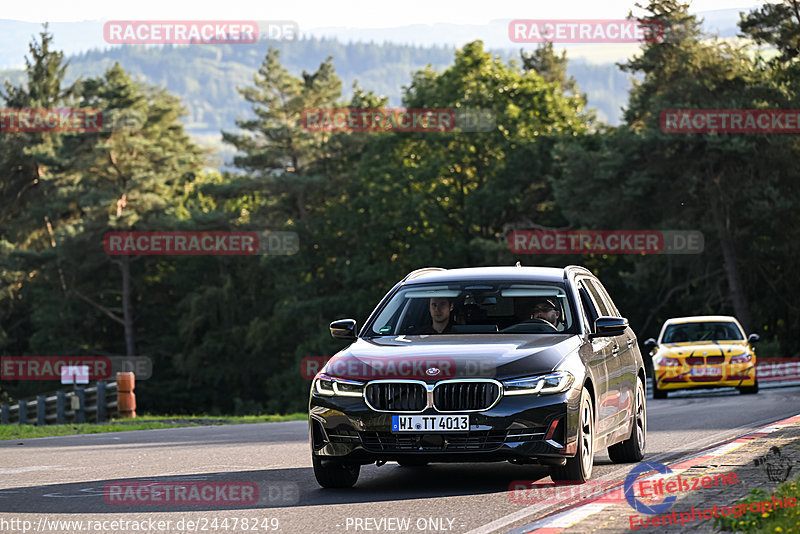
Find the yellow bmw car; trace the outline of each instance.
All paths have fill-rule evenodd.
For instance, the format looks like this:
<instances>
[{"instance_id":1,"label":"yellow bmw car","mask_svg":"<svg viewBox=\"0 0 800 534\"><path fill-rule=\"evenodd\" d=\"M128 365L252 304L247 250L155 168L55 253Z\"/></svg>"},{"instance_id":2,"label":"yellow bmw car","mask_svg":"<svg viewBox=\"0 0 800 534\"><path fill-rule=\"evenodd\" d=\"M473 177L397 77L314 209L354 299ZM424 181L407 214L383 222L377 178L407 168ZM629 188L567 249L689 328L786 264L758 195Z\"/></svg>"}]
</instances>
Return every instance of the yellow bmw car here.
<instances>
[{"instance_id":1,"label":"yellow bmw car","mask_svg":"<svg viewBox=\"0 0 800 534\"><path fill-rule=\"evenodd\" d=\"M760 337L755 333L746 338L742 327L733 316L695 316L668 319L664 324L657 341L651 338L644 342L645 348L651 350L654 374L654 399L667 398L668 390L725 387L735 387L743 394L754 394L758 392L758 384L756 376L756 355L752 346Z\"/></svg>"}]
</instances>

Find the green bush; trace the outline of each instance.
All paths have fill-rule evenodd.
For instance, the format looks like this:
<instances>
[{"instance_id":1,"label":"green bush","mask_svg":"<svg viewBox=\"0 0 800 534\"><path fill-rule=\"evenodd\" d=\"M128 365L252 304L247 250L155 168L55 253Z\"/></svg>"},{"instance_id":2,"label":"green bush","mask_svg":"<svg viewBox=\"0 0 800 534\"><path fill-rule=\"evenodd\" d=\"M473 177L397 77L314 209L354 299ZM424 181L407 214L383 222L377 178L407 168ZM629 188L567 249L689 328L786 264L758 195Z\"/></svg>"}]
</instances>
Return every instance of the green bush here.
<instances>
[{"instance_id":1,"label":"green bush","mask_svg":"<svg viewBox=\"0 0 800 534\"><path fill-rule=\"evenodd\" d=\"M772 493L757 488L750 491L750 496L738 501L737 504L747 504L762 501L771 501L774 494L776 498L794 498L798 501L794 507L762 512L748 512L735 519L733 516L715 518L715 526L721 530L748 533L795 533L800 532L800 476L794 480L788 480L779 485Z\"/></svg>"}]
</instances>

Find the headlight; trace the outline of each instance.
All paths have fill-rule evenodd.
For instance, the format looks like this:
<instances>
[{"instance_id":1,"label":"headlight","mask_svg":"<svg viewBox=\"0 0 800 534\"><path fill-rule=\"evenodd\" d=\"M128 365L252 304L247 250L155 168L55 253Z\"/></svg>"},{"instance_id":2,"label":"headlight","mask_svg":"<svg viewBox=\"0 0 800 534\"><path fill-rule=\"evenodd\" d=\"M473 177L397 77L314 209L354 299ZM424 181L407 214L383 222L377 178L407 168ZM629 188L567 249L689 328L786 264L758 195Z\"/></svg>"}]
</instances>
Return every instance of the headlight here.
<instances>
[{"instance_id":1,"label":"headlight","mask_svg":"<svg viewBox=\"0 0 800 534\"><path fill-rule=\"evenodd\" d=\"M504 395L537 394L548 394L557 393L565 391L571 386L574 381L573 375L566 371L558 371L550 374L526 378L504 381Z\"/></svg>"},{"instance_id":2,"label":"headlight","mask_svg":"<svg viewBox=\"0 0 800 534\"><path fill-rule=\"evenodd\" d=\"M746 352L741 354L731 356L730 363L733 364L739 364L748 363L752 361L752 355Z\"/></svg>"},{"instance_id":3,"label":"headlight","mask_svg":"<svg viewBox=\"0 0 800 534\"><path fill-rule=\"evenodd\" d=\"M363 394L364 383L357 381L331 377L328 375L320 373L315 378L312 388L317 394L325 396L340 396L361 397Z\"/></svg>"},{"instance_id":4,"label":"headlight","mask_svg":"<svg viewBox=\"0 0 800 534\"><path fill-rule=\"evenodd\" d=\"M663 356L661 357L657 357L653 359L654 365L664 367L671 367L680 366L682 361L678 360L680 359Z\"/></svg>"}]
</instances>

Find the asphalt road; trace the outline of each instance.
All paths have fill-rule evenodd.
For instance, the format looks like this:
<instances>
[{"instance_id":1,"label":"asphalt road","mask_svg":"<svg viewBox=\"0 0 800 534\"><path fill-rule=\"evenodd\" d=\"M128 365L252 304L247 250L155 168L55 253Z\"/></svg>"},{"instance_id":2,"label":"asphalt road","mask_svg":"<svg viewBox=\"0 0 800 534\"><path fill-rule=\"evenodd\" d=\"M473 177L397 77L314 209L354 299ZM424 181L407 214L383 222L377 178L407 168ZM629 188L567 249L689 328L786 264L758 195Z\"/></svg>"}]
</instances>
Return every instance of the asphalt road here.
<instances>
[{"instance_id":1,"label":"asphalt road","mask_svg":"<svg viewBox=\"0 0 800 534\"><path fill-rule=\"evenodd\" d=\"M23 532L24 526L38 532L146 532L145 523L111 524L112 520L145 521L151 532L242 532L298 532L304 534L358 532L503 532L556 508L551 505L514 503L509 497L508 486L513 480L549 480L545 467L504 464L440 464L422 468L402 468L395 464L363 467L358 484L352 490L325 490L318 488L311 469L306 422L294 422L188 428L18 440L0 442L0 532ZM646 460L668 463L705 447L800 412L800 386L762 390L758 395L741 396L733 390L684 393L666 400L648 400L648 442ZM109 504L108 499L114 485L133 480L163 484L171 482L234 482L257 485L259 498L258 503L215 506ZM593 480L622 481L632 465L612 465L604 451L596 455ZM81 525L56 524L57 520L85 522Z\"/></svg>"}]
</instances>

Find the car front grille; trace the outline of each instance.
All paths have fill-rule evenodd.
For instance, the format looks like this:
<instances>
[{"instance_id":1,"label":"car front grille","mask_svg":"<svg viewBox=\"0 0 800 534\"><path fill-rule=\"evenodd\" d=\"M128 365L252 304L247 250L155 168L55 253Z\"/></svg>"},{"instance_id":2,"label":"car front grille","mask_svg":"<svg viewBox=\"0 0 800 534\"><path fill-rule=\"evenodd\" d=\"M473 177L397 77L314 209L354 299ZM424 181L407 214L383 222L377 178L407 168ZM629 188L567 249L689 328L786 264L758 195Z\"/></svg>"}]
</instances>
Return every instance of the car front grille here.
<instances>
[{"instance_id":1,"label":"car front grille","mask_svg":"<svg viewBox=\"0 0 800 534\"><path fill-rule=\"evenodd\" d=\"M390 432L359 432L364 449L373 452L432 452L455 451L492 451L501 447L506 439L506 431L476 431L462 434L394 434Z\"/></svg>"},{"instance_id":2,"label":"car front grille","mask_svg":"<svg viewBox=\"0 0 800 534\"><path fill-rule=\"evenodd\" d=\"M437 385L433 392L434 407L441 412L472 411L485 410L496 402L500 394L500 389L497 383L488 381L464 381L462 382L448 382Z\"/></svg>"},{"instance_id":3,"label":"car front grille","mask_svg":"<svg viewBox=\"0 0 800 534\"><path fill-rule=\"evenodd\" d=\"M366 388L366 400L369 406L376 410L398 412L421 412L427 407L427 394L426 387L420 383L390 382L379 382L377 383L369 383Z\"/></svg>"},{"instance_id":4,"label":"car front grille","mask_svg":"<svg viewBox=\"0 0 800 534\"><path fill-rule=\"evenodd\" d=\"M690 366L717 365L725 363L725 357L721 355L715 356L691 356L686 358L686 364Z\"/></svg>"},{"instance_id":5,"label":"car front grille","mask_svg":"<svg viewBox=\"0 0 800 534\"><path fill-rule=\"evenodd\" d=\"M501 391L500 384L492 380L461 380L440 382L433 387L431 398L433 408L440 412L463 412L487 410L500 399ZM379 381L367 383L365 396L368 406L375 410L399 413L419 413L428 408L429 390L432 386L419 382L403 382Z\"/></svg>"}]
</instances>

